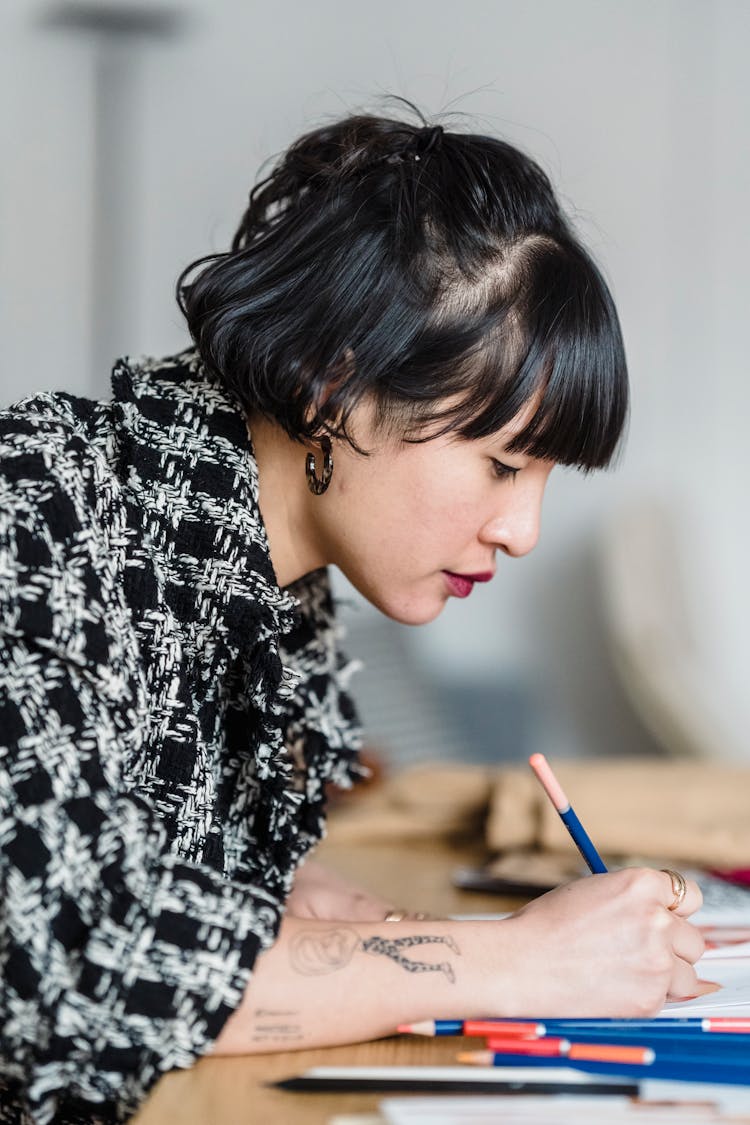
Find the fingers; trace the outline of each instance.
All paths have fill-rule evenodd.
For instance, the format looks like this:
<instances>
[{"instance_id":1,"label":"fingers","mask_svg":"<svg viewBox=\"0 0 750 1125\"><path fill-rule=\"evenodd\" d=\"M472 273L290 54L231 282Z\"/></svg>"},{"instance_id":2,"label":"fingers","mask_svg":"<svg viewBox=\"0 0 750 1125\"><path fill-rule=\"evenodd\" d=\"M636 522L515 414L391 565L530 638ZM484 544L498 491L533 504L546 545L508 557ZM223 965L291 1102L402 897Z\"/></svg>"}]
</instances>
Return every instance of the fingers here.
<instances>
[{"instance_id":1,"label":"fingers","mask_svg":"<svg viewBox=\"0 0 750 1125\"><path fill-rule=\"evenodd\" d=\"M702 893L694 880L685 877L674 871L675 881L671 872L663 869L659 870L651 868L624 868L614 873L614 877L620 876L629 882L630 887L638 894L656 898L658 902L674 916L686 918L699 909L703 901ZM684 881L684 896L675 893Z\"/></svg>"},{"instance_id":2,"label":"fingers","mask_svg":"<svg viewBox=\"0 0 750 1125\"><path fill-rule=\"evenodd\" d=\"M675 918L672 935L672 948L675 956L686 962L693 964L698 961L705 951L705 939L697 928L683 918Z\"/></svg>"},{"instance_id":3,"label":"fingers","mask_svg":"<svg viewBox=\"0 0 750 1125\"><path fill-rule=\"evenodd\" d=\"M660 945L663 953L665 944L670 952L671 967L663 979L667 1001L687 1000L714 991L716 986L699 978L694 967L705 951L705 940L699 930L686 919L702 905L702 894L696 883L688 878L684 880L684 895L674 910L670 909L675 899L675 882L680 889L682 878L673 880L669 872L646 869L629 869L632 879L631 888L636 891L642 902L649 899L654 903L654 896L660 905L655 913L651 909L652 940L657 944L649 946L654 953Z\"/></svg>"},{"instance_id":4,"label":"fingers","mask_svg":"<svg viewBox=\"0 0 750 1125\"><path fill-rule=\"evenodd\" d=\"M702 905L702 893L695 882L682 876L675 880L669 870L655 873L662 876L660 891L666 895L662 901L672 916L671 937L672 950L674 955L672 971L666 998L670 1002L689 1000L716 990L718 986L711 982L700 980L694 966L705 951L705 940L699 930L686 919ZM680 896L680 883L684 883L684 895ZM673 906L675 897L682 897L677 906Z\"/></svg>"},{"instance_id":5,"label":"fingers","mask_svg":"<svg viewBox=\"0 0 750 1125\"><path fill-rule=\"evenodd\" d=\"M671 1002L688 1000L717 990L721 987L714 982L700 979L692 965L676 957L666 999Z\"/></svg>"},{"instance_id":6,"label":"fingers","mask_svg":"<svg viewBox=\"0 0 750 1125\"><path fill-rule=\"evenodd\" d=\"M697 974L692 964L688 963L676 957L675 959L667 992L667 999L671 1001L678 1000L685 1000L697 996L700 991Z\"/></svg>"},{"instance_id":7,"label":"fingers","mask_svg":"<svg viewBox=\"0 0 750 1125\"><path fill-rule=\"evenodd\" d=\"M684 878L680 873L667 870L662 870L657 873L661 876L663 900L664 906L675 914L686 918L702 906L703 897L699 888L693 880ZM684 895L681 891L684 886Z\"/></svg>"}]
</instances>

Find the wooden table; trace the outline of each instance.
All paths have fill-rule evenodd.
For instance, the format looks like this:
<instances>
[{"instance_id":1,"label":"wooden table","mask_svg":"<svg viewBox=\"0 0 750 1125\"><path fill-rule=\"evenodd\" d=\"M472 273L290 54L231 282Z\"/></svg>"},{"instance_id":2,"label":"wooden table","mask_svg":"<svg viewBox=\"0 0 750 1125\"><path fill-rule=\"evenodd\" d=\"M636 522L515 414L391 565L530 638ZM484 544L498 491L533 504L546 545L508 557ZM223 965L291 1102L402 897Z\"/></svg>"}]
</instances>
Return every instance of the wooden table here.
<instances>
[{"instance_id":1,"label":"wooden table","mask_svg":"<svg viewBox=\"0 0 750 1125\"><path fill-rule=\"evenodd\" d=\"M287 1121L306 1125L325 1125L334 1114L374 1112L382 1094L295 1093L274 1089L267 1084L319 1065L413 1065L454 1062L460 1040L397 1037L341 1047L230 1058L206 1058L189 1070L173 1072L163 1078L131 1125L286 1125ZM450 886L450 873L456 865L482 862L478 847L415 843L392 845L354 845L325 841L315 856L332 868L393 901L437 914L498 912L517 908L522 900L459 891Z\"/></svg>"}]
</instances>

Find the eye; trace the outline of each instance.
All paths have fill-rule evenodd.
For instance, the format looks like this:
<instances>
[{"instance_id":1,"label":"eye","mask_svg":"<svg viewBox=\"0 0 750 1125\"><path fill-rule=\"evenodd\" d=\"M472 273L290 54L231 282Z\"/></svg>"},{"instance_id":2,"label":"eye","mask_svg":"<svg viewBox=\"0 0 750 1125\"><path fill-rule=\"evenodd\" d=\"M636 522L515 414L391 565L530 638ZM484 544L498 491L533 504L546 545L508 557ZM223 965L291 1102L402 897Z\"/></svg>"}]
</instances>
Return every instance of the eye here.
<instances>
[{"instance_id":1,"label":"eye","mask_svg":"<svg viewBox=\"0 0 750 1125\"><path fill-rule=\"evenodd\" d=\"M492 457L493 472L497 478L503 480L509 479L513 480L521 469L510 466Z\"/></svg>"}]
</instances>

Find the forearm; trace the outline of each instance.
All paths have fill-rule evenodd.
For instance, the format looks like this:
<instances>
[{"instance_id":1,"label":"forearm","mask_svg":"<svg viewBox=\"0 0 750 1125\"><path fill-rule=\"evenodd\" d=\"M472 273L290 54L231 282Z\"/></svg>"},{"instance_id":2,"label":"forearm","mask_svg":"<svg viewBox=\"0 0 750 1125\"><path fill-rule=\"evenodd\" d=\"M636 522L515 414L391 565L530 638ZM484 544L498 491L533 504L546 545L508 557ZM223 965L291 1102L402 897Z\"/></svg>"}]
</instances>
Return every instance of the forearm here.
<instances>
[{"instance_id":1,"label":"forearm","mask_svg":"<svg viewBox=\"0 0 750 1125\"><path fill-rule=\"evenodd\" d=\"M399 1023L428 1018L447 1018L458 1013L467 1018L488 1011L487 965L497 962L503 926L478 923L437 922L341 923L286 917L275 946L260 956L240 1007L229 1020L214 1047L214 1053L231 1054L317 1047L366 1040L392 1033Z\"/></svg>"},{"instance_id":2,"label":"forearm","mask_svg":"<svg viewBox=\"0 0 750 1125\"><path fill-rule=\"evenodd\" d=\"M335 921L287 916L274 946L260 957L241 1004L215 1042L216 1053L246 1053L341 1044L390 1034L400 1023L430 1018L489 1016L582 1017L640 1017L656 1015L668 997L696 996L714 989L697 979L694 967L706 944L687 918L701 903L700 890L691 882L686 900L672 912L672 886L663 872L646 869L628 869L579 880L540 897L506 920L489 922L423 921Z\"/></svg>"}]
</instances>

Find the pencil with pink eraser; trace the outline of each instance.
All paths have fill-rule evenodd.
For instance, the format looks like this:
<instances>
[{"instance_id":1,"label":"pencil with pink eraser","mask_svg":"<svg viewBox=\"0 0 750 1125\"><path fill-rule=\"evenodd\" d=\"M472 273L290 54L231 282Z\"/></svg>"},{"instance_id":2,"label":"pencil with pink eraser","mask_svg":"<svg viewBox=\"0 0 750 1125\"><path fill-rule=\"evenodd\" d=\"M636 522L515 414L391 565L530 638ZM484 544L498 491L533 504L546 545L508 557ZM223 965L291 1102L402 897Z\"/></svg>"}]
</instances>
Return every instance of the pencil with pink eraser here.
<instances>
[{"instance_id":1,"label":"pencil with pink eraser","mask_svg":"<svg viewBox=\"0 0 750 1125\"><path fill-rule=\"evenodd\" d=\"M536 752L529 759L529 763L569 832L581 855L592 873L607 873L607 868L577 816L544 755Z\"/></svg>"}]
</instances>

